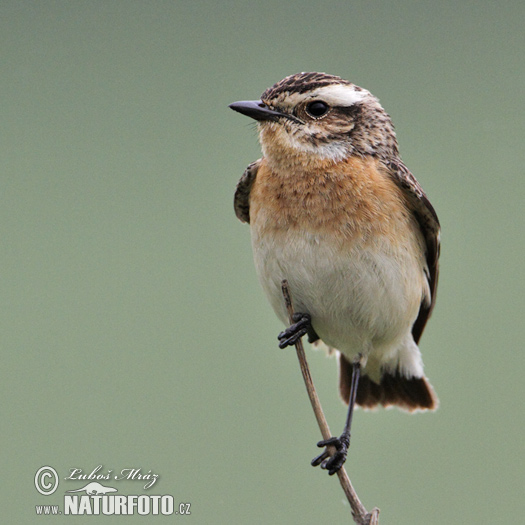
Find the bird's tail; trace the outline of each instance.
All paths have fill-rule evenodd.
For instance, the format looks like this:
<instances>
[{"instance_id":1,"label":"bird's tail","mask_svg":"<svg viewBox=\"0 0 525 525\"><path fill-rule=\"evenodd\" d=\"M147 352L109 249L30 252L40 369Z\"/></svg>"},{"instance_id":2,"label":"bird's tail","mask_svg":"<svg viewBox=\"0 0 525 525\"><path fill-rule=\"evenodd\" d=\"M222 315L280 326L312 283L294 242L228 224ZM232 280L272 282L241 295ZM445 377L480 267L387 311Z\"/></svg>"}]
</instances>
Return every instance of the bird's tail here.
<instances>
[{"instance_id":1,"label":"bird's tail","mask_svg":"<svg viewBox=\"0 0 525 525\"><path fill-rule=\"evenodd\" d=\"M410 412L417 410L435 410L438 406L438 399L431 385L425 377L412 377L408 378L398 373L383 373L379 384L375 382L363 372L359 380L356 398L356 404L364 408L373 408L379 405L386 407L394 406ZM344 402L348 404L349 400L352 371L352 365L341 353L339 357L340 363L339 371L340 375L340 394Z\"/></svg>"}]
</instances>

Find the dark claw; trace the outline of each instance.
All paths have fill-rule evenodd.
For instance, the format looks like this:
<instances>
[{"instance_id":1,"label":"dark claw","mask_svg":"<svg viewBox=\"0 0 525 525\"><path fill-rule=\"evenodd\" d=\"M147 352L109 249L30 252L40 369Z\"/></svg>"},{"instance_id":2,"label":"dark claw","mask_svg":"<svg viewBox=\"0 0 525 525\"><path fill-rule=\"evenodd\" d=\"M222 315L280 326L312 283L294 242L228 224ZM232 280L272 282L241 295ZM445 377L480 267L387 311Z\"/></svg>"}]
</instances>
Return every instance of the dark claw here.
<instances>
[{"instance_id":1,"label":"dark claw","mask_svg":"<svg viewBox=\"0 0 525 525\"><path fill-rule=\"evenodd\" d=\"M320 465L325 459L329 457L329 452L325 450L323 453L317 456L311 461L311 465L315 467L316 466Z\"/></svg>"},{"instance_id":2,"label":"dark claw","mask_svg":"<svg viewBox=\"0 0 525 525\"><path fill-rule=\"evenodd\" d=\"M283 349L287 347L288 346L294 345L302 336L306 335L306 334L308 330L305 327L287 339L282 339L279 343L279 348Z\"/></svg>"},{"instance_id":3,"label":"dark claw","mask_svg":"<svg viewBox=\"0 0 525 525\"><path fill-rule=\"evenodd\" d=\"M311 462L312 466L316 466L320 465L322 469L328 470L329 475L332 475L339 471L345 462L347 456L349 444L349 439L344 435L340 437L334 437L318 442L317 446L322 448L332 446L336 449L335 453L331 456L329 451L325 450L323 453L316 457Z\"/></svg>"},{"instance_id":4,"label":"dark claw","mask_svg":"<svg viewBox=\"0 0 525 525\"><path fill-rule=\"evenodd\" d=\"M292 320L297 321L287 328L278 335L279 347L282 349L288 346L294 345L300 338L313 330L311 324L311 318L309 314L295 313Z\"/></svg>"}]
</instances>

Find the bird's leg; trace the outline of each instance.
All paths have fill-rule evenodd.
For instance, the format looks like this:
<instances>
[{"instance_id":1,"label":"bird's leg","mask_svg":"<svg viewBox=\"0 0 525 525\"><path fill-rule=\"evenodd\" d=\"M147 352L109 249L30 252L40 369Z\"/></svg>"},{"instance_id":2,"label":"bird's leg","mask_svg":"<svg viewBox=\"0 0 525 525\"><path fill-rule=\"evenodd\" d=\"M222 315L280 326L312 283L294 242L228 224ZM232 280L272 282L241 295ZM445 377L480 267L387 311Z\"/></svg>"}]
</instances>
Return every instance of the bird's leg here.
<instances>
[{"instance_id":1,"label":"bird's leg","mask_svg":"<svg viewBox=\"0 0 525 525\"><path fill-rule=\"evenodd\" d=\"M282 349L288 346L294 345L302 336L308 334L308 341L311 343L319 339L319 338L312 326L311 321L311 315L304 313L294 313L292 317L294 323L287 328L278 335L279 347Z\"/></svg>"},{"instance_id":2,"label":"bird's leg","mask_svg":"<svg viewBox=\"0 0 525 525\"><path fill-rule=\"evenodd\" d=\"M342 467L346 460L347 455L350 442L350 434L354 406L356 398L357 390L360 374L360 361L352 363L352 373L348 412L346 422L342 433L340 437L332 437L326 440L321 441L317 443L317 447L328 447L332 446L336 449L334 454L332 455L326 450L311 461L312 466L321 466L321 468L328 470L329 475L333 475Z\"/></svg>"}]
</instances>

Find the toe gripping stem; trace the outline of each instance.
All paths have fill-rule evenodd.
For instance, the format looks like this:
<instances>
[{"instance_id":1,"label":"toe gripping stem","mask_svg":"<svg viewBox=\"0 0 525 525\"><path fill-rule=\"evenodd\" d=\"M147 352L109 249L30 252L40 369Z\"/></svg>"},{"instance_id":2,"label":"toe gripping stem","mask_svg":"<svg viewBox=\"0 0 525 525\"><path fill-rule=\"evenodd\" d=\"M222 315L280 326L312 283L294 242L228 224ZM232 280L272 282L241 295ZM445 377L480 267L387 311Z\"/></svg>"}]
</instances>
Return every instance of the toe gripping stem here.
<instances>
[{"instance_id":1,"label":"toe gripping stem","mask_svg":"<svg viewBox=\"0 0 525 525\"><path fill-rule=\"evenodd\" d=\"M292 317L294 324L292 324L278 335L279 345L281 349L294 345L300 338L307 334L309 335L309 342L315 341L318 337L312 327L310 314L305 313L294 313Z\"/></svg>"},{"instance_id":2,"label":"toe gripping stem","mask_svg":"<svg viewBox=\"0 0 525 525\"><path fill-rule=\"evenodd\" d=\"M339 437L333 437L326 440L320 441L317 444L318 447L326 447L326 449L323 453L316 457L311 462L312 466L316 466L320 465L322 469L328 470L329 475L332 475L339 471L345 462L347 457L350 440L350 436L344 434ZM335 447L335 451L333 454L329 449L329 447Z\"/></svg>"}]
</instances>

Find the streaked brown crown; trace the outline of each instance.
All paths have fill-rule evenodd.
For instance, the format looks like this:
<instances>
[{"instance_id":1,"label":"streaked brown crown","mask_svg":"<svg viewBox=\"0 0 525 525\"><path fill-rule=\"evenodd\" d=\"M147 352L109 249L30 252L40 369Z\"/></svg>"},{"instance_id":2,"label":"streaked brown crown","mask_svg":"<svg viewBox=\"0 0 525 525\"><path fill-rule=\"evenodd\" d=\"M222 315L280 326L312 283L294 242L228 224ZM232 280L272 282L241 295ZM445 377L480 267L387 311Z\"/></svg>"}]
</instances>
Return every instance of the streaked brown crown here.
<instances>
[{"instance_id":1,"label":"streaked brown crown","mask_svg":"<svg viewBox=\"0 0 525 525\"><path fill-rule=\"evenodd\" d=\"M271 100L283 93L291 94L296 93L301 94L322 87L335 84L342 84L351 85L351 83L337 76L319 72L303 72L288 76L283 79L264 91L261 97L263 101Z\"/></svg>"}]
</instances>

